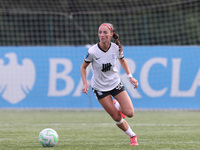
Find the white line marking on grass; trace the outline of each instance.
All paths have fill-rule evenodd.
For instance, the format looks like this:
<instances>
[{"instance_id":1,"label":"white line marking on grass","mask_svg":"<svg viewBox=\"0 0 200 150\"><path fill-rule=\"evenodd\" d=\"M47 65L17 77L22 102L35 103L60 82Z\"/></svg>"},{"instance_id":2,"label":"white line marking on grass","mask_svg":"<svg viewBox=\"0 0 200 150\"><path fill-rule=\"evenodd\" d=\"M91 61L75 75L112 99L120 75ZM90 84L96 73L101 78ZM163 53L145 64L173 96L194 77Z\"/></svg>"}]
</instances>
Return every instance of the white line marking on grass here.
<instances>
[{"instance_id":1,"label":"white line marking on grass","mask_svg":"<svg viewBox=\"0 0 200 150\"><path fill-rule=\"evenodd\" d=\"M184 126L188 127L187 126L189 127L192 126L192 127L195 126L193 127L199 126L200 128L200 124L131 124L134 126L179 126L177 127L181 126L179 127Z\"/></svg>"},{"instance_id":2,"label":"white line marking on grass","mask_svg":"<svg viewBox=\"0 0 200 150\"><path fill-rule=\"evenodd\" d=\"M0 126L60 126L67 125L65 126L69 125L71 126L72 125L86 126L90 125L95 126L93 125L98 126L109 126L113 125L111 126L115 125L114 121L113 123L43 123L45 124L41 123L37 124L29 123L9 123L11 124L7 123L0 123ZM170 126L181 127L181 126L186 127L200 127L200 124L129 124L132 126L168 126L166 127Z\"/></svg>"}]
</instances>

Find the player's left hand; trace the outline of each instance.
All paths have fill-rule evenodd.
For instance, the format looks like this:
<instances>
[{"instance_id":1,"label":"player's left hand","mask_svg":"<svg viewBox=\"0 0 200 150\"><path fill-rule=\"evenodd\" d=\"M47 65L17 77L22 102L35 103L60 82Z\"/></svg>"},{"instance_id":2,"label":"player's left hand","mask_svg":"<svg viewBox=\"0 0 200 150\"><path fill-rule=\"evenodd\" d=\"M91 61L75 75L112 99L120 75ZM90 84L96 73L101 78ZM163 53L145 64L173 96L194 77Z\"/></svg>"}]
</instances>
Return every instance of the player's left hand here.
<instances>
[{"instance_id":1,"label":"player's left hand","mask_svg":"<svg viewBox=\"0 0 200 150\"><path fill-rule=\"evenodd\" d=\"M138 82L135 78L131 77L130 76L129 80L134 86L134 88L135 90L138 86Z\"/></svg>"}]
</instances>

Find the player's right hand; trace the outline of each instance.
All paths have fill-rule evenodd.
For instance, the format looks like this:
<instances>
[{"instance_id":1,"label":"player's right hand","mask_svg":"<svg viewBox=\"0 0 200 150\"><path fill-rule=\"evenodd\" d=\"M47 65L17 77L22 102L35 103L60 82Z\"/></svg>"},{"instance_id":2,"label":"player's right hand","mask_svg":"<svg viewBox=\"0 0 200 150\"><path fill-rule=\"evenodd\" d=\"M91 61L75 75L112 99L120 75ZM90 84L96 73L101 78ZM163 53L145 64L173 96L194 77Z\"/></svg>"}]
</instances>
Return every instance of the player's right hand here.
<instances>
[{"instance_id":1,"label":"player's right hand","mask_svg":"<svg viewBox=\"0 0 200 150\"><path fill-rule=\"evenodd\" d=\"M89 88L88 84L86 83L87 84L83 84L82 92L87 94L88 96L88 92L87 92Z\"/></svg>"}]
</instances>

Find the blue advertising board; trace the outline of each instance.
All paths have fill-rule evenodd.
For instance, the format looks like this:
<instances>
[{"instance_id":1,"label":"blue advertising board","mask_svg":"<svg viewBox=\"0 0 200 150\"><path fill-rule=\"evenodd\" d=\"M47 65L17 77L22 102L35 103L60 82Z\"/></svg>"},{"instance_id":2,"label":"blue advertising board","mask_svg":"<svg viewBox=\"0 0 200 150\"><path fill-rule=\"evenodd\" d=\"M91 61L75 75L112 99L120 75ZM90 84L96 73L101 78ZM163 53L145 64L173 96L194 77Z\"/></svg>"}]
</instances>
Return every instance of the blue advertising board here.
<instances>
[{"instance_id":1,"label":"blue advertising board","mask_svg":"<svg viewBox=\"0 0 200 150\"><path fill-rule=\"evenodd\" d=\"M88 95L82 93L82 83L80 73L80 67L88 50L88 46L55 46L51 47L39 46L33 47L0 47L0 108L87 108L102 108L96 99L90 87ZM134 107L137 109L200 109L200 46L124 46L124 54L130 68L132 75L138 80L139 84L138 89L134 89L130 83L125 72L123 70L119 63L118 64L119 75L127 91L133 102ZM91 65L87 69L87 79L89 84L92 76L92 70Z\"/></svg>"}]
</instances>

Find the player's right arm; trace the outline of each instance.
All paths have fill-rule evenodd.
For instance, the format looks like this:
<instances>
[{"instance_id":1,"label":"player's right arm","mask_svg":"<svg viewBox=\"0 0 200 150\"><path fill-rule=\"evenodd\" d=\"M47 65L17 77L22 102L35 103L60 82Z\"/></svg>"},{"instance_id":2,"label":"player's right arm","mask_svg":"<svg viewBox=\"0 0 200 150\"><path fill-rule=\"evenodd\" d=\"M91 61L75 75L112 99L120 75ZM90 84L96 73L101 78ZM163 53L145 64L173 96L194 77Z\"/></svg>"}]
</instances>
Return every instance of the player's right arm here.
<instances>
[{"instance_id":1,"label":"player's right arm","mask_svg":"<svg viewBox=\"0 0 200 150\"><path fill-rule=\"evenodd\" d=\"M88 92L87 92L89 88L89 86L87 82L86 75L86 69L90 63L86 63L84 60L81 66L80 73L81 71L81 76L83 84L82 92L88 94Z\"/></svg>"}]
</instances>

